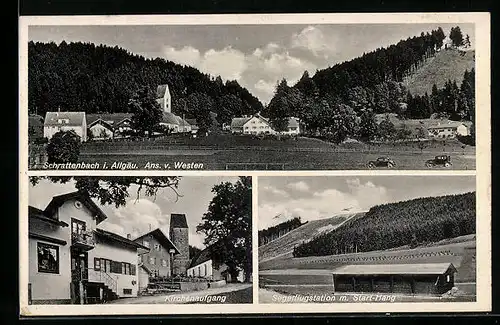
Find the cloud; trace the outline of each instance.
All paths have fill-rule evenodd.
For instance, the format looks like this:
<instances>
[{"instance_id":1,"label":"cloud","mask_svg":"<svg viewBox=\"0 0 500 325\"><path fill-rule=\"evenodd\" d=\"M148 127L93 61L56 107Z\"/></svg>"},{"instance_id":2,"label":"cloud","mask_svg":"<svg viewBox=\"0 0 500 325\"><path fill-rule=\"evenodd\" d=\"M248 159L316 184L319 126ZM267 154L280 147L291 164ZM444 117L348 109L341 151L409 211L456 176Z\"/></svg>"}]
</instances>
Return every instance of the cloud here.
<instances>
[{"instance_id":1,"label":"cloud","mask_svg":"<svg viewBox=\"0 0 500 325\"><path fill-rule=\"evenodd\" d=\"M163 46L163 53L166 59L170 60L179 64L191 66L197 66L200 62L200 54L199 50L190 46L186 46L180 49L175 48L170 46Z\"/></svg>"},{"instance_id":2,"label":"cloud","mask_svg":"<svg viewBox=\"0 0 500 325\"><path fill-rule=\"evenodd\" d=\"M371 182L362 183L359 179L347 179L347 190L341 190L334 188L330 188L319 190L303 197L295 198L290 196L278 198L274 200L267 200L263 203L259 205L259 229L263 229L277 224L293 217L300 217L302 221L318 220L332 217L339 214L366 211L373 206L379 204L389 202L389 199L386 188L380 186L376 186ZM295 190L305 194L311 192L310 187L305 181L287 184L287 188ZM277 215L282 215L285 217L280 219L273 218ZM347 212L343 209L349 209Z\"/></svg>"},{"instance_id":3,"label":"cloud","mask_svg":"<svg viewBox=\"0 0 500 325\"><path fill-rule=\"evenodd\" d=\"M277 188L270 186L266 186L268 185L260 187L260 191L262 192L266 192L269 194L273 194L277 196L284 197L289 197L289 195L286 191L277 189Z\"/></svg>"},{"instance_id":4,"label":"cloud","mask_svg":"<svg viewBox=\"0 0 500 325\"><path fill-rule=\"evenodd\" d=\"M310 189L308 184L307 184L303 181L298 181L300 182L291 183L286 186L289 188L298 191L302 192L306 192Z\"/></svg>"},{"instance_id":5,"label":"cloud","mask_svg":"<svg viewBox=\"0 0 500 325\"><path fill-rule=\"evenodd\" d=\"M134 238L157 228L166 227L169 221L169 216L163 214L160 207L152 201L145 199L140 199L136 202L135 199L128 201L125 207L121 207L117 209L108 207L106 210L109 217L106 221L99 225L99 227L116 233L123 236L130 234Z\"/></svg>"},{"instance_id":6,"label":"cloud","mask_svg":"<svg viewBox=\"0 0 500 325\"><path fill-rule=\"evenodd\" d=\"M234 49L230 46L224 48L220 50L211 49L202 54L201 54L199 50L191 46L186 46L179 49L169 46L163 46L163 53L165 58L174 62L195 67L205 73L211 74L215 76L219 75L226 80L239 80L246 67L245 56L241 51Z\"/></svg>"},{"instance_id":7,"label":"cloud","mask_svg":"<svg viewBox=\"0 0 500 325\"><path fill-rule=\"evenodd\" d=\"M319 28L312 26L308 26L298 33L293 34L291 41L292 48L297 48L310 51L316 56L326 58L331 54L336 52L335 47L337 42L330 34L328 38Z\"/></svg>"}]
</instances>

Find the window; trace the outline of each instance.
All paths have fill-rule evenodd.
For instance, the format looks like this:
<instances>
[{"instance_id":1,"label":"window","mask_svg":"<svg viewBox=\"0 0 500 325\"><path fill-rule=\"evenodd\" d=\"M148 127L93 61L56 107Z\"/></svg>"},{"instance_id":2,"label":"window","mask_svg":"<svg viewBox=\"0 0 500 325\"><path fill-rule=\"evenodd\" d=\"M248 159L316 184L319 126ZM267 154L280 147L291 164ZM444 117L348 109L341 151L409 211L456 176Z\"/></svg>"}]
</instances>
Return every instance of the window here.
<instances>
[{"instance_id":1,"label":"window","mask_svg":"<svg viewBox=\"0 0 500 325\"><path fill-rule=\"evenodd\" d=\"M136 275L136 266L134 265L130 265L131 269L130 267L130 274L132 275Z\"/></svg>"},{"instance_id":2,"label":"window","mask_svg":"<svg viewBox=\"0 0 500 325\"><path fill-rule=\"evenodd\" d=\"M81 234L86 231L86 226L85 222L81 221L77 219L72 218L71 221L71 229L72 233L77 234Z\"/></svg>"},{"instance_id":3,"label":"window","mask_svg":"<svg viewBox=\"0 0 500 325\"><path fill-rule=\"evenodd\" d=\"M131 295L132 293L132 289L125 289L124 287L123 292L123 294L126 294Z\"/></svg>"},{"instance_id":4,"label":"window","mask_svg":"<svg viewBox=\"0 0 500 325\"><path fill-rule=\"evenodd\" d=\"M101 265L100 261L102 261L98 258L94 258L94 270L100 270L100 265Z\"/></svg>"},{"instance_id":5,"label":"window","mask_svg":"<svg viewBox=\"0 0 500 325\"><path fill-rule=\"evenodd\" d=\"M166 267L167 265L167 264L166 260L162 259L161 262L163 267Z\"/></svg>"},{"instance_id":6,"label":"window","mask_svg":"<svg viewBox=\"0 0 500 325\"><path fill-rule=\"evenodd\" d=\"M446 276L446 282L451 282L451 278L449 274Z\"/></svg>"},{"instance_id":7,"label":"window","mask_svg":"<svg viewBox=\"0 0 500 325\"><path fill-rule=\"evenodd\" d=\"M144 241L143 243L143 247L144 246L148 248L150 248L150 243L148 241Z\"/></svg>"},{"instance_id":8,"label":"window","mask_svg":"<svg viewBox=\"0 0 500 325\"><path fill-rule=\"evenodd\" d=\"M208 276L208 265L206 264L204 265L205 271L204 269L205 276Z\"/></svg>"},{"instance_id":9,"label":"window","mask_svg":"<svg viewBox=\"0 0 500 325\"><path fill-rule=\"evenodd\" d=\"M155 244L154 247L155 250L160 251L161 251L161 245L159 244Z\"/></svg>"},{"instance_id":10,"label":"window","mask_svg":"<svg viewBox=\"0 0 500 325\"><path fill-rule=\"evenodd\" d=\"M106 272L111 272L111 260L106 260L105 263L106 267L105 271L106 269Z\"/></svg>"},{"instance_id":11,"label":"window","mask_svg":"<svg viewBox=\"0 0 500 325\"><path fill-rule=\"evenodd\" d=\"M59 274L59 247L54 245L39 242L37 243L38 263L38 272Z\"/></svg>"},{"instance_id":12,"label":"window","mask_svg":"<svg viewBox=\"0 0 500 325\"><path fill-rule=\"evenodd\" d=\"M156 258L154 257L149 257L149 264L154 265L155 265Z\"/></svg>"}]
</instances>

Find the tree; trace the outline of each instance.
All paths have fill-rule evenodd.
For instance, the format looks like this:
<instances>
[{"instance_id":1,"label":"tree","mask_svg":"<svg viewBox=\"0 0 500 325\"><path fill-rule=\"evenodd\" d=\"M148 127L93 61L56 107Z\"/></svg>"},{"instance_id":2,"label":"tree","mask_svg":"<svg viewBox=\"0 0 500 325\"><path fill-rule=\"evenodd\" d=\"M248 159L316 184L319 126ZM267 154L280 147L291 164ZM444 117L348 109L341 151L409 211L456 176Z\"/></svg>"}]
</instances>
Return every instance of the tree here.
<instances>
[{"instance_id":1,"label":"tree","mask_svg":"<svg viewBox=\"0 0 500 325\"><path fill-rule=\"evenodd\" d=\"M381 121L378 127L378 132L380 137L385 140L391 140L395 137L396 130L394 125L390 120L388 116L382 121Z\"/></svg>"},{"instance_id":2,"label":"tree","mask_svg":"<svg viewBox=\"0 0 500 325\"><path fill-rule=\"evenodd\" d=\"M132 124L134 129L142 131L142 134L147 133L150 138L152 135L153 131L161 121L163 114L159 105L156 101L153 93L147 87L143 87L133 95L128 104L129 110L133 113L132 118Z\"/></svg>"},{"instance_id":3,"label":"tree","mask_svg":"<svg viewBox=\"0 0 500 325\"><path fill-rule=\"evenodd\" d=\"M269 118L269 122L275 131L280 132L287 130L291 109L291 104L289 100L289 94L290 88L289 88L285 79L283 79L276 85L275 96L271 100L267 108L267 114Z\"/></svg>"},{"instance_id":4,"label":"tree","mask_svg":"<svg viewBox=\"0 0 500 325\"><path fill-rule=\"evenodd\" d=\"M192 259L196 257L202 250L195 246L189 245L189 259Z\"/></svg>"},{"instance_id":5,"label":"tree","mask_svg":"<svg viewBox=\"0 0 500 325\"><path fill-rule=\"evenodd\" d=\"M54 183L65 184L72 180L75 181L75 188L80 191L84 192L92 198L97 199L101 205L113 205L117 208L126 205L127 200L130 196L129 191L130 186L137 185L136 194L136 200L139 200L141 194L150 197L155 197L160 189L166 188L171 190L175 193L177 198L182 196L177 189L181 177L175 176L147 177L129 176L76 176L72 177L64 176L49 176L47 177L30 177L30 183L35 186L39 183L40 179L47 179Z\"/></svg>"},{"instance_id":6,"label":"tree","mask_svg":"<svg viewBox=\"0 0 500 325\"><path fill-rule=\"evenodd\" d=\"M215 194L209 205L208 210L202 217L202 221L197 227L197 231L205 234L204 244L212 248L211 253L215 266L218 267L224 264L227 266L232 278L235 280L239 272L238 269L243 268L245 275L245 282L249 282L251 278L252 266L252 236L251 232L252 218L252 184L251 177L240 177L236 183L226 182L214 186L212 190Z\"/></svg>"},{"instance_id":7,"label":"tree","mask_svg":"<svg viewBox=\"0 0 500 325\"><path fill-rule=\"evenodd\" d=\"M452 43L453 46L458 47L464 45L463 35L459 26L455 26L457 27L452 27L450 33L449 38L451 39Z\"/></svg>"},{"instance_id":8,"label":"tree","mask_svg":"<svg viewBox=\"0 0 500 325\"><path fill-rule=\"evenodd\" d=\"M334 107L333 115L331 118L331 124L327 127L326 131L326 135L329 140L337 144L343 142L347 137L356 135L358 132L358 127L359 123L357 117L352 108L344 104L341 104Z\"/></svg>"},{"instance_id":9,"label":"tree","mask_svg":"<svg viewBox=\"0 0 500 325\"><path fill-rule=\"evenodd\" d=\"M76 163L79 157L81 144L80 137L73 131L59 131L53 135L48 144L46 149L48 158L48 163Z\"/></svg>"},{"instance_id":10,"label":"tree","mask_svg":"<svg viewBox=\"0 0 500 325\"><path fill-rule=\"evenodd\" d=\"M366 141L370 141L376 138L378 131L378 126L375 119L375 115L372 110L368 109L362 112L360 117L359 134L361 140Z\"/></svg>"}]
</instances>

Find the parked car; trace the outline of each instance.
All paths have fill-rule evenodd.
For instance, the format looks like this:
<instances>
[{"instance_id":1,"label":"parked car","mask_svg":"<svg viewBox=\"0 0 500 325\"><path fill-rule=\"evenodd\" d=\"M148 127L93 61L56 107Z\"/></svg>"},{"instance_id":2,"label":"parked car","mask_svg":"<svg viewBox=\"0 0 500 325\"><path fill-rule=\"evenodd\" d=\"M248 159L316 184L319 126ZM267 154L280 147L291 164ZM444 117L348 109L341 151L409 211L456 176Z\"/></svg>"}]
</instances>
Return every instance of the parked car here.
<instances>
[{"instance_id":1,"label":"parked car","mask_svg":"<svg viewBox=\"0 0 500 325\"><path fill-rule=\"evenodd\" d=\"M395 161L387 157L380 157L376 159L376 160L368 162L368 166L369 168L382 167L393 168L396 166Z\"/></svg>"},{"instance_id":2,"label":"parked car","mask_svg":"<svg viewBox=\"0 0 500 325\"><path fill-rule=\"evenodd\" d=\"M431 168L436 166L440 166L449 167L452 165L450 156L444 155L438 155L440 156L436 156L432 159L427 160L425 164L427 166L425 167Z\"/></svg>"}]
</instances>

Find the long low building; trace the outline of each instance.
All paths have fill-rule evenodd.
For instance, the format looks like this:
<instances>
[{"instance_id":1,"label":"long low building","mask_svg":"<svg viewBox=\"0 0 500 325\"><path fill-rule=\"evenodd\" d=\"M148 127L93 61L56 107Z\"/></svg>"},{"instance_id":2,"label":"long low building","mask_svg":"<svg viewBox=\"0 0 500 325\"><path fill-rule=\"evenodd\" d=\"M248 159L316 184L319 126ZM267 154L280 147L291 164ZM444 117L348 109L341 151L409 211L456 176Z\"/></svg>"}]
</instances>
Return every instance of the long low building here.
<instances>
[{"instance_id":1,"label":"long low building","mask_svg":"<svg viewBox=\"0 0 500 325\"><path fill-rule=\"evenodd\" d=\"M419 294L442 294L450 290L454 285L454 275L457 271L452 263L423 263L419 264L393 264L385 265L381 264L369 265L346 265L338 268L332 271L333 277L333 288L335 292L353 292L362 293L367 292L390 293Z\"/></svg>"},{"instance_id":2,"label":"long low building","mask_svg":"<svg viewBox=\"0 0 500 325\"><path fill-rule=\"evenodd\" d=\"M268 119L264 117L258 113L251 116L246 116L234 118L232 119L230 128L232 133L247 134L278 134L298 135L300 132L300 128L299 119L292 117L288 118L288 125L284 131L278 132L273 128Z\"/></svg>"}]
</instances>

